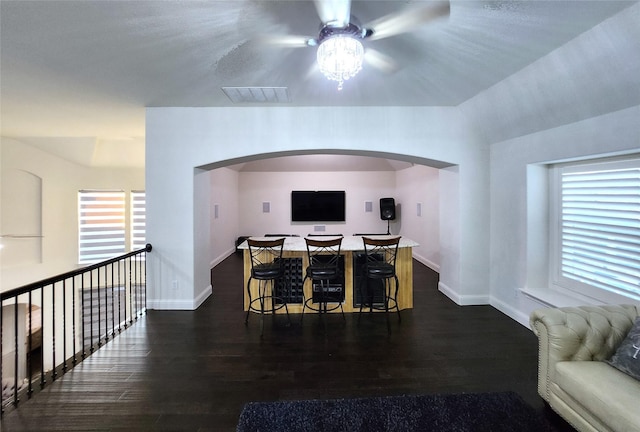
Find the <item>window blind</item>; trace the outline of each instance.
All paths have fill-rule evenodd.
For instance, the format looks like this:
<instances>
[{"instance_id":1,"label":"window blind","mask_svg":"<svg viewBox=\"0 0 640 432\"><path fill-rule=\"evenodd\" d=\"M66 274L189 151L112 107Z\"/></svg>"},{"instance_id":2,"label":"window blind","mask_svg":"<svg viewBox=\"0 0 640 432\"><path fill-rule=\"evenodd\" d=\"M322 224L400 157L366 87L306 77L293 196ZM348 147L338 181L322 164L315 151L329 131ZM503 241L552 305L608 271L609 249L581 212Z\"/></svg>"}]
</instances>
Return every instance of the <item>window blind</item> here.
<instances>
[{"instance_id":1,"label":"window blind","mask_svg":"<svg viewBox=\"0 0 640 432\"><path fill-rule=\"evenodd\" d=\"M563 169L561 176L561 276L609 291L624 294L640 295L640 164L635 160L635 167L623 166L619 168L595 169L591 167L574 167Z\"/></svg>"},{"instance_id":2,"label":"window blind","mask_svg":"<svg viewBox=\"0 0 640 432\"><path fill-rule=\"evenodd\" d=\"M131 191L131 250L138 250L146 247L146 198L145 191Z\"/></svg>"},{"instance_id":3,"label":"window blind","mask_svg":"<svg viewBox=\"0 0 640 432\"><path fill-rule=\"evenodd\" d=\"M79 196L79 263L86 264L98 262L125 253L125 193L121 191L95 191L81 190Z\"/></svg>"}]
</instances>

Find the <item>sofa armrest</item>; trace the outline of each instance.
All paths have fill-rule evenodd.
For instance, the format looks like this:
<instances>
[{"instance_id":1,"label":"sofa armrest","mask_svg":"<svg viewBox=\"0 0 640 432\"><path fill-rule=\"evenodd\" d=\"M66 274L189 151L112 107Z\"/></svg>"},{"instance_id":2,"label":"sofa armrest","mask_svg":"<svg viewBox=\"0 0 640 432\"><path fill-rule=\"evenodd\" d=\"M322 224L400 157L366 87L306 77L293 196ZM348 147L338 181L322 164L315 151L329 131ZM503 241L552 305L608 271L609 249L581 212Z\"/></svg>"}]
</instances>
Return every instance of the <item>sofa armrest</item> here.
<instances>
[{"instance_id":1,"label":"sofa armrest","mask_svg":"<svg viewBox=\"0 0 640 432\"><path fill-rule=\"evenodd\" d=\"M538 392L547 402L549 398L549 383L554 381L555 364L562 361L599 361L607 359L613 354L632 326L634 320L640 313L640 307L632 305L605 305L539 309L532 312L530 316L530 327L539 339L538 366Z\"/></svg>"}]
</instances>

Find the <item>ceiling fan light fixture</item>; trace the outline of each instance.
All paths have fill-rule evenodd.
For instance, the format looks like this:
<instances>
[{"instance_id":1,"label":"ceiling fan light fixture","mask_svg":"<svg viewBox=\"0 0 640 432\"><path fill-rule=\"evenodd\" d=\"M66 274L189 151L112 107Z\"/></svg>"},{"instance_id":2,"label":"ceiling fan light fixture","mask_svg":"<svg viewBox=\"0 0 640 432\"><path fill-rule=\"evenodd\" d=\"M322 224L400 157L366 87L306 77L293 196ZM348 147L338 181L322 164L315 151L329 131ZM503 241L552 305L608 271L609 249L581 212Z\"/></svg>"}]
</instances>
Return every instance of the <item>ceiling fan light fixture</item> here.
<instances>
[{"instance_id":1,"label":"ceiling fan light fixture","mask_svg":"<svg viewBox=\"0 0 640 432\"><path fill-rule=\"evenodd\" d=\"M364 57L364 47L360 41L349 34L340 34L324 39L320 44L317 51L317 59L320 70L328 79L338 82L338 90L342 90L344 82L354 76L361 70Z\"/></svg>"}]
</instances>

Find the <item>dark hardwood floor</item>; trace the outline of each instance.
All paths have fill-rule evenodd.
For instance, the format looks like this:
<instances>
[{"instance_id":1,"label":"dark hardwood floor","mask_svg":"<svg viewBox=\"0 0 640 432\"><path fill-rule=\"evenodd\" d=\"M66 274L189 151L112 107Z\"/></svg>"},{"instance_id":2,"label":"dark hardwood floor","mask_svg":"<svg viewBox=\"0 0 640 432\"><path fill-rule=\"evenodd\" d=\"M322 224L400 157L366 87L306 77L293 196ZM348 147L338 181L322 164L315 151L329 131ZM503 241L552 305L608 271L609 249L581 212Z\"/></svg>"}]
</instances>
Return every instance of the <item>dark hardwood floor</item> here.
<instances>
[{"instance_id":1,"label":"dark hardwood floor","mask_svg":"<svg viewBox=\"0 0 640 432\"><path fill-rule=\"evenodd\" d=\"M1 431L233 431L245 402L287 399L333 398L384 395L504 391L516 391L531 405L544 414L562 431L572 430L556 416L546 410L536 391L536 362L537 340L530 331L490 306L457 306L437 290L437 274L414 260L414 310L403 310L401 323L392 315L392 334L388 336L384 314L365 315L358 326L357 314L347 314L346 324L339 314L329 315L323 326L317 316L305 315L304 324L300 324L300 315L292 315L293 326L287 328L285 316L266 317L264 337L260 338L259 316L252 314L248 326L244 326L242 258L234 254L212 270L213 295L196 311L150 311L132 327L32 398L5 413Z\"/></svg>"}]
</instances>

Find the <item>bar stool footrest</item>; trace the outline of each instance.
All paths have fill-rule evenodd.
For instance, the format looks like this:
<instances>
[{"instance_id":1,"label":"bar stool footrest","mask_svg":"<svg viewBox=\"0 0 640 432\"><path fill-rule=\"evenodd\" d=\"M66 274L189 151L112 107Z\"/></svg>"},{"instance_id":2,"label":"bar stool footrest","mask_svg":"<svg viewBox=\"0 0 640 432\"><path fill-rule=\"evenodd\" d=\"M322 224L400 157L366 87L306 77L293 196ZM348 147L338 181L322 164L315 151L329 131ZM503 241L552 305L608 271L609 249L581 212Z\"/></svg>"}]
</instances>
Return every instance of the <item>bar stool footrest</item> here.
<instances>
[{"instance_id":1,"label":"bar stool footrest","mask_svg":"<svg viewBox=\"0 0 640 432\"><path fill-rule=\"evenodd\" d=\"M342 302L338 301L314 302L312 297L305 301L304 307L316 312L320 313L329 312L342 308ZM322 305L329 304L335 304L335 305L325 309Z\"/></svg>"},{"instance_id":2,"label":"bar stool footrest","mask_svg":"<svg viewBox=\"0 0 640 432\"><path fill-rule=\"evenodd\" d=\"M252 299L247 310L252 312L259 313L270 314L279 310L284 307L286 308L287 304L281 297L273 296L265 296L253 299ZM266 299L272 299L272 302L278 300L282 303L275 303L273 307L266 307L262 309L252 306L256 302L264 301Z\"/></svg>"}]
</instances>

